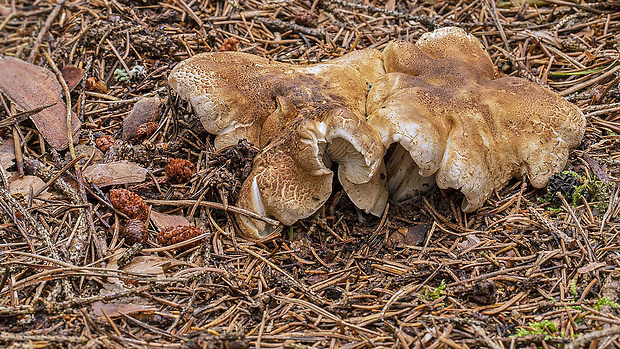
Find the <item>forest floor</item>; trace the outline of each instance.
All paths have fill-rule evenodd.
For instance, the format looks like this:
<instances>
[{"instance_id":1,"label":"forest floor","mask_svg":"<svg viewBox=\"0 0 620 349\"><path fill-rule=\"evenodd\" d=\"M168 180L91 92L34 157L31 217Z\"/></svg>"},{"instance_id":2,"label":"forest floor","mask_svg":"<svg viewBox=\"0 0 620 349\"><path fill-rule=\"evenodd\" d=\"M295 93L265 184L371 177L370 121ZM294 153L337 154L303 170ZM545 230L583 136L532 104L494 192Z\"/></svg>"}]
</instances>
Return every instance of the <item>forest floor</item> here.
<instances>
[{"instance_id":1,"label":"forest floor","mask_svg":"<svg viewBox=\"0 0 620 349\"><path fill-rule=\"evenodd\" d=\"M620 191L617 184L620 172L620 5L616 1L536 0L392 0L355 3L344 0L193 0L136 0L42 1L0 0L0 56L12 56L63 75L68 85L56 92L42 83L26 92L44 99L55 95L63 102L69 89L73 124L77 125L75 155L56 144L68 130L41 118L35 123L36 105L28 109L7 96L38 75L23 75L0 87L5 94L0 112L0 164L4 167L0 189L0 347L74 347L327 348L543 348L620 347ZM424 33L444 26L459 26L483 41L499 74L520 77L546 85L579 106L587 117L586 134L580 146L571 152L565 175L555 177L553 190L533 188L528 182L515 180L492 196L481 209L467 215L461 211L459 193L438 190L402 203L392 203L382 218L360 215L337 183L333 195L319 212L256 243L235 233L230 209L257 150L247 143L218 152L197 119L167 87L167 77L175 64L200 52L236 50L295 64L324 62L354 50L371 47L381 49L392 39L416 40ZM108 197L112 188L126 188L141 196L150 207L147 244L129 246L124 215L111 207ZM182 252L158 244L157 233L167 225L185 223L201 227L200 243ZM197 171L186 184L171 184L164 171L170 157L193 161ZM90 166L124 160L120 168L102 167L99 177L88 173ZM155 122L140 141L130 134L145 121ZM552 191L565 190L563 200Z\"/></svg>"}]
</instances>

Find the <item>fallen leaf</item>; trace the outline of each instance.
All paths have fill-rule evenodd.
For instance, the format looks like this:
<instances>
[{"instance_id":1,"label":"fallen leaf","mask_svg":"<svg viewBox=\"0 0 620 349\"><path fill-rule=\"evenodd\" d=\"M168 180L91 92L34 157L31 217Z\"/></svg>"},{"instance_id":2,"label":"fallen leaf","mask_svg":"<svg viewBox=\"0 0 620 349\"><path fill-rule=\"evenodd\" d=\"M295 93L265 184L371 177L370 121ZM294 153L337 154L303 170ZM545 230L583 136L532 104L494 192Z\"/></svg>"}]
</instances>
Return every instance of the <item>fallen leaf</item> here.
<instances>
[{"instance_id":1,"label":"fallen leaf","mask_svg":"<svg viewBox=\"0 0 620 349\"><path fill-rule=\"evenodd\" d=\"M99 164L103 162L104 158L104 154L98 148L93 145L85 144L79 144L75 146L75 153L76 157L77 157L83 154L86 157L77 162L80 164L83 164L90 160L90 164Z\"/></svg>"},{"instance_id":2,"label":"fallen leaf","mask_svg":"<svg viewBox=\"0 0 620 349\"><path fill-rule=\"evenodd\" d=\"M578 268L578 273L582 274L590 272L605 266L608 265L604 262L596 262L594 263L590 263L587 265L583 267Z\"/></svg>"},{"instance_id":3,"label":"fallen leaf","mask_svg":"<svg viewBox=\"0 0 620 349\"><path fill-rule=\"evenodd\" d=\"M25 198L29 197L31 190L33 194L45 186L45 182L38 177L34 176L27 175L22 177L17 177L10 180L9 187L9 191L12 196L19 198L20 197ZM47 198L51 197L51 195L46 188L37 198Z\"/></svg>"},{"instance_id":4,"label":"fallen leaf","mask_svg":"<svg viewBox=\"0 0 620 349\"><path fill-rule=\"evenodd\" d=\"M60 70L68 86L70 91L73 91L74 89L79 83L82 79L84 74L84 69L79 68L72 66L67 66Z\"/></svg>"},{"instance_id":5,"label":"fallen leaf","mask_svg":"<svg viewBox=\"0 0 620 349\"><path fill-rule=\"evenodd\" d=\"M57 79L51 71L12 57L0 58L0 90L22 111L29 111L46 105L55 104L29 117L50 146L58 150L64 150L68 145L66 107L62 94L62 88ZM72 112L72 130L75 140L79 139L75 134L82 124Z\"/></svg>"},{"instance_id":6,"label":"fallen leaf","mask_svg":"<svg viewBox=\"0 0 620 349\"><path fill-rule=\"evenodd\" d=\"M9 168L14 164L15 154L14 142L13 139L8 139L0 144L0 165L5 169Z\"/></svg>"},{"instance_id":7,"label":"fallen leaf","mask_svg":"<svg viewBox=\"0 0 620 349\"><path fill-rule=\"evenodd\" d=\"M87 90L92 91L97 91L106 94L108 93L108 88L106 83L105 82L100 80L95 77L92 76L87 79L86 88Z\"/></svg>"},{"instance_id":8,"label":"fallen leaf","mask_svg":"<svg viewBox=\"0 0 620 349\"><path fill-rule=\"evenodd\" d=\"M611 179L607 173L607 168L605 164L601 165L600 164L599 162L587 154L585 152L582 157L587 163L594 173L595 173L597 180L602 181L606 183L610 183Z\"/></svg>"},{"instance_id":9,"label":"fallen leaf","mask_svg":"<svg viewBox=\"0 0 620 349\"><path fill-rule=\"evenodd\" d=\"M394 232L390 235L389 240L390 245L396 247L417 246L421 246L424 242L426 238L426 235L430 228L430 225L426 224L417 224L413 226L406 228L401 228Z\"/></svg>"},{"instance_id":10,"label":"fallen leaf","mask_svg":"<svg viewBox=\"0 0 620 349\"><path fill-rule=\"evenodd\" d=\"M124 300L119 301L111 301L110 303L106 303L98 301L92 304L93 314L100 317L104 317L104 312L111 318L118 318L122 316L121 312L122 313L128 315L134 315L136 314L141 315L150 314L158 310L155 306L151 305L143 305L131 303L127 302L130 300Z\"/></svg>"},{"instance_id":11,"label":"fallen leaf","mask_svg":"<svg viewBox=\"0 0 620 349\"><path fill-rule=\"evenodd\" d=\"M145 97L136 102L130 114L127 115L123 120L123 126L122 139L126 141L136 137L136 132L139 126L148 122L155 121L159 115L159 108L161 101L159 97L155 96L156 97Z\"/></svg>"},{"instance_id":12,"label":"fallen leaf","mask_svg":"<svg viewBox=\"0 0 620 349\"><path fill-rule=\"evenodd\" d=\"M140 256L136 257L130 262L121 269L126 272L137 274L152 276L156 276L158 278L164 278L165 274L163 268L163 266L169 265L174 259L152 255L146 256Z\"/></svg>"},{"instance_id":13,"label":"fallen leaf","mask_svg":"<svg viewBox=\"0 0 620 349\"><path fill-rule=\"evenodd\" d=\"M10 15L12 12L11 8L7 6L1 5L0 6L0 16L6 17Z\"/></svg>"},{"instance_id":14,"label":"fallen leaf","mask_svg":"<svg viewBox=\"0 0 620 349\"><path fill-rule=\"evenodd\" d=\"M143 168L135 163L127 161L121 161L103 164L97 164L89 166L84 170L83 175L87 179L94 184L101 187L123 184L134 183L142 183L146 178L147 170Z\"/></svg>"},{"instance_id":15,"label":"fallen leaf","mask_svg":"<svg viewBox=\"0 0 620 349\"><path fill-rule=\"evenodd\" d=\"M459 249L463 251L468 250L481 243L480 239L475 235L471 234L466 236L466 241L460 242L457 245Z\"/></svg>"},{"instance_id":16,"label":"fallen leaf","mask_svg":"<svg viewBox=\"0 0 620 349\"><path fill-rule=\"evenodd\" d=\"M181 215L173 215L161 213L151 209L150 218L154 223L160 230L171 226L186 225L190 225L189 221L185 217Z\"/></svg>"}]
</instances>

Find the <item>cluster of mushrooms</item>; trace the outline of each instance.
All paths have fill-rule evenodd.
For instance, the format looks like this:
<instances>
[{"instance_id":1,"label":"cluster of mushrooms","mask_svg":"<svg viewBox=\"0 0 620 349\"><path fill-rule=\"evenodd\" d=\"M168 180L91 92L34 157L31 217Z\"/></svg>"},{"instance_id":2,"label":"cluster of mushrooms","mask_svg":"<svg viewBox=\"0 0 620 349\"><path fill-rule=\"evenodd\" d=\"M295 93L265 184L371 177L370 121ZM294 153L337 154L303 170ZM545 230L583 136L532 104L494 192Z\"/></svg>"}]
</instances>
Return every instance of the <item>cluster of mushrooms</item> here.
<instances>
[{"instance_id":1,"label":"cluster of mushrooms","mask_svg":"<svg viewBox=\"0 0 620 349\"><path fill-rule=\"evenodd\" d=\"M512 179L527 175L533 187L545 187L551 175L565 167L569 151L580 143L585 129L585 117L578 108L547 88L520 78L505 77L496 79L492 61L480 42L460 28L448 27L425 34L414 44L406 41L393 41L381 52L374 49L359 50L325 63L306 66L296 66L238 52L204 53L185 60L174 68L169 77L169 84L181 97L189 102L207 131L215 135L215 148L220 149L246 139L262 148L254 160L252 172L242 186L237 206L290 225L315 213L328 199L332 190L332 163L338 163L338 179L354 204L365 212L379 216L383 213L388 199L399 201L430 190L435 183L441 189L454 188L464 195L462 211L471 212L481 207L493 191L503 187ZM238 214L237 221L243 235L258 240L270 234L274 228L261 221ZM395 143L395 147L384 161L387 149Z\"/></svg>"}]
</instances>

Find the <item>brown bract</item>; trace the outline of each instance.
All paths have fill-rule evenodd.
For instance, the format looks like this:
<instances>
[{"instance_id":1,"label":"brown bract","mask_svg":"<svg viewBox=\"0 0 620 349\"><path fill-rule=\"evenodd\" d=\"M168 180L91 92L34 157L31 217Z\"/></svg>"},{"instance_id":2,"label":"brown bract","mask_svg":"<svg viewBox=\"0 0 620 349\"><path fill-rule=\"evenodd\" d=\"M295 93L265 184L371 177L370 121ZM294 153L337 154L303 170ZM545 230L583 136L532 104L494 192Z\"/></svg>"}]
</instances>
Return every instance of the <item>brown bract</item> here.
<instances>
[{"instance_id":1,"label":"brown bract","mask_svg":"<svg viewBox=\"0 0 620 349\"><path fill-rule=\"evenodd\" d=\"M443 28L422 36L416 44L400 41L391 42L382 53L387 74L374 83L367 100L369 123L378 130L386 147L398 143L387 163L388 187L393 198L401 200L428 189L435 181L441 189L453 188L461 191L465 197L461 208L467 213L482 206L493 191L506 185L511 178L527 175L533 186L539 188L545 186L551 175L565 167L569 150L579 145L585 129L585 118L578 108L550 90L527 80L509 77L494 80L494 70L491 60L479 41L460 28Z\"/></svg>"}]
</instances>

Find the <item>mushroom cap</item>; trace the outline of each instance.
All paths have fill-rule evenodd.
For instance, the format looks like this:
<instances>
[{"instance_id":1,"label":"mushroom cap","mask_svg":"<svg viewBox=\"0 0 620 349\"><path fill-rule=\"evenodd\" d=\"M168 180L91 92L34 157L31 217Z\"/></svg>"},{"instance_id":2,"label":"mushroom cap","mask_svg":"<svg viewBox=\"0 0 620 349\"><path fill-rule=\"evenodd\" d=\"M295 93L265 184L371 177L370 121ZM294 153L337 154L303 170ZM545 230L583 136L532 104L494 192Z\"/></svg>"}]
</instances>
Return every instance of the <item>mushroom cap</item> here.
<instances>
[{"instance_id":1,"label":"mushroom cap","mask_svg":"<svg viewBox=\"0 0 620 349\"><path fill-rule=\"evenodd\" d=\"M215 144L216 149L235 144L241 139L246 139L255 144L266 144L268 140L260 141L262 127L266 120L276 109L276 97L285 96L297 109L336 102L362 117L364 116L367 85L384 73L381 53L373 48L353 52L328 62L305 66L297 66L273 61L253 55L239 52L205 53L194 56L178 64L171 72L168 80L171 87L184 99L188 101L208 132L216 135ZM276 122L270 126L278 126Z\"/></svg>"},{"instance_id":2,"label":"mushroom cap","mask_svg":"<svg viewBox=\"0 0 620 349\"><path fill-rule=\"evenodd\" d=\"M408 160L403 162L405 167L409 166L412 178L395 172L404 157L393 157L387 164L392 198L403 199L422 189L421 178L434 176L439 188L453 188L461 191L465 197L461 208L468 213L482 206L492 192L505 186L512 177L519 178L527 174L533 186L544 187L552 174L562 169L566 164L569 150L579 145L585 130L585 118L578 108L550 90L527 80L509 77L493 80L493 67L489 57L478 40L459 28L444 28L422 36L417 44L399 41L388 44L384 52L384 61L387 73L374 83L367 100L370 124L378 130L385 147L396 142L408 152L414 164Z\"/></svg>"},{"instance_id":3,"label":"mushroom cap","mask_svg":"<svg viewBox=\"0 0 620 349\"><path fill-rule=\"evenodd\" d=\"M274 138L254 160L252 171L242 186L237 204L240 207L278 220L286 225L290 225L301 219L309 217L321 207L331 194L333 173L330 167L332 161L339 163L339 177L350 189L354 198L363 197L358 205L363 209L372 212L382 211L386 203L385 177L372 181L381 170L384 151L378 133L365 122L347 109L330 105L301 110L295 119L289 123L279 138ZM242 232L247 238L258 239L271 234L271 227L259 221L238 214L237 221ZM366 188L368 192L354 193L358 185Z\"/></svg>"}]
</instances>

